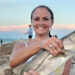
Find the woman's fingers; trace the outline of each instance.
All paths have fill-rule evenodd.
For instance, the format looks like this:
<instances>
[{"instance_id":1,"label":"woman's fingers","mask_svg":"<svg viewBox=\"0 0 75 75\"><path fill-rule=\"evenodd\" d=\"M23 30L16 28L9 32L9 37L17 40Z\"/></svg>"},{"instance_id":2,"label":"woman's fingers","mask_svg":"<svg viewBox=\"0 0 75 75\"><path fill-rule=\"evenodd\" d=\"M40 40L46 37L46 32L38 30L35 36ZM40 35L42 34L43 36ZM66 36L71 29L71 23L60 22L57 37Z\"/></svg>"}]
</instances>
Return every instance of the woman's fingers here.
<instances>
[{"instance_id":1,"label":"woman's fingers","mask_svg":"<svg viewBox=\"0 0 75 75\"><path fill-rule=\"evenodd\" d=\"M63 45L62 41L54 37L48 39L43 42L43 48L49 51L52 55L56 55L62 52Z\"/></svg>"},{"instance_id":2,"label":"woman's fingers","mask_svg":"<svg viewBox=\"0 0 75 75\"><path fill-rule=\"evenodd\" d=\"M58 53L56 49L54 47L50 48L48 47L50 46L46 46L45 48L48 52L54 56L56 56Z\"/></svg>"},{"instance_id":3,"label":"woman's fingers","mask_svg":"<svg viewBox=\"0 0 75 75\"><path fill-rule=\"evenodd\" d=\"M58 43L61 49L62 47L63 49L63 44L62 40L56 39L58 38L53 37L54 41Z\"/></svg>"},{"instance_id":4,"label":"woman's fingers","mask_svg":"<svg viewBox=\"0 0 75 75\"><path fill-rule=\"evenodd\" d=\"M26 72L24 72L24 75L30 75Z\"/></svg>"},{"instance_id":5,"label":"woman's fingers","mask_svg":"<svg viewBox=\"0 0 75 75\"><path fill-rule=\"evenodd\" d=\"M62 50L58 43L55 41L51 43L53 44L52 45L57 51L58 52L62 52Z\"/></svg>"},{"instance_id":6,"label":"woman's fingers","mask_svg":"<svg viewBox=\"0 0 75 75\"><path fill-rule=\"evenodd\" d=\"M27 73L28 72L24 72L24 75L39 75L36 71L32 70L30 71Z\"/></svg>"},{"instance_id":7,"label":"woman's fingers","mask_svg":"<svg viewBox=\"0 0 75 75\"><path fill-rule=\"evenodd\" d=\"M39 75L36 71L32 70L33 71L29 71L30 75Z\"/></svg>"},{"instance_id":8,"label":"woman's fingers","mask_svg":"<svg viewBox=\"0 0 75 75\"><path fill-rule=\"evenodd\" d=\"M53 44L52 45L60 52L63 50L61 50L63 47L63 42L60 40L54 37L53 36L49 42Z\"/></svg>"}]
</instances>

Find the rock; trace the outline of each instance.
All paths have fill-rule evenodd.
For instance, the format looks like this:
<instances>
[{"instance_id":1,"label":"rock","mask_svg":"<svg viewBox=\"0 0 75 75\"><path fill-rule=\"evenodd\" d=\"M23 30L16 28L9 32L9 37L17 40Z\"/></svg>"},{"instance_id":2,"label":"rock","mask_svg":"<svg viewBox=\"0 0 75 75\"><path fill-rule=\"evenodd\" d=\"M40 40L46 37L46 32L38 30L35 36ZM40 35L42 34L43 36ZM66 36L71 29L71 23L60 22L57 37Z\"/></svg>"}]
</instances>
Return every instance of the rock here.
<instances>
[{"instance_id":1,"label":"rock","mask_svg":"<svg viewBox=\"0 0 75 75\"><path fill-rule=\"evenodd\" d=\"M8 63L9 59L9 56L11 55L2 55L4 56L0 56L0 65L7 63Z\"/></svg>"},{"instance_id":2,"label":"rock","mask_svg":"<svg viewBox=\"0 0 75 75\"><path fill-rule=\"evenodd\" d=\"M13 72L12 68L8 68L10 69L5 69L4 71L4 75L17 75Z\"/></svg>"},{"instance_id":3,"label":"rock","mask_svg":"<svg viewBox=\"0 0 75 75\"><path fill-rule=\"evenodd\" d=\"M6 64L0 65L0 75L16 75L13 71L13 69L9 67L8 63Z\"/></svg>"}]
</instances>

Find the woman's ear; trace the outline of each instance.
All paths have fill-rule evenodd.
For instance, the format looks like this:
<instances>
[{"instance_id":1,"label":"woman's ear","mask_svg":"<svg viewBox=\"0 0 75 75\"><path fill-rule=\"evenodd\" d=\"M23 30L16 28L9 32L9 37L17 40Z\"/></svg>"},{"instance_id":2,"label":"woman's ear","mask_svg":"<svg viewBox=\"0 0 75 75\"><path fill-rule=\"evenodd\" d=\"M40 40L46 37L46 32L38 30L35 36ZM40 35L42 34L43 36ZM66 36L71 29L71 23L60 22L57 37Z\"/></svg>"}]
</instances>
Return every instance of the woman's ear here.
<instances>
[{"instance_id":1,"label":"woman's ear","mask_svg":"<svg viewBox=\"0 0 75 75\"><path fill-rule=\"evenodd\" d=\"M54 22L53 20L51 23L51 28L53 26Z\"/></svg>"},{"instance_id":2,"label":"woman's ear","mask_svg":"<svg viewBox=\"0 0 75 75\"><path fill-rule=\"evenodd\" d=\"M54 23L54 21L52 21L52 26Z\"/></svg>"}]
</instances>

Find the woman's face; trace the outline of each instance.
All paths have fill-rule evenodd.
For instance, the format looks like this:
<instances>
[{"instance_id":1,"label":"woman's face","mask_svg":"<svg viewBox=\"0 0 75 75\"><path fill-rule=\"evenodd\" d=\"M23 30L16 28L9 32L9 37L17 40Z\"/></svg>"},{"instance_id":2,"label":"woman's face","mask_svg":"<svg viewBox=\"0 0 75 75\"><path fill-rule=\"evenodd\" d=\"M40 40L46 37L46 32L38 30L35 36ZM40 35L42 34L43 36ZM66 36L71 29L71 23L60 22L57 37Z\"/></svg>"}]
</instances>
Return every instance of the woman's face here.
<instances>
[{"instance_id":1,"label":"woman's face","mask_svg":"<svg viewBox=\"0 0 75 75\"><path fill-rule=\"evenodd\" d=\"M38 8L33 12L32 17L32 23L35 33L39 35L49 34L49 28L52 26L53 22L51 19L51 15L47 9L45 8Z\"/></svg>"}]
</instances>

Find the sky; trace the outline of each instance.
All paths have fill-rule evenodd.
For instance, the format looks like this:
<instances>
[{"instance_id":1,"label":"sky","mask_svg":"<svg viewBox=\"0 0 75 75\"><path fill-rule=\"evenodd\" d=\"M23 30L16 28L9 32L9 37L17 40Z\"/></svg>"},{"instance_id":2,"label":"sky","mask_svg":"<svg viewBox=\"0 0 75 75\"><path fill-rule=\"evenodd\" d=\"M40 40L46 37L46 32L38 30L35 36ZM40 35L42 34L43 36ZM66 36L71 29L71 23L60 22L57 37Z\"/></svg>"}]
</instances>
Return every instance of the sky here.
<instances>
[{"instance_id":1,"label":"sky","mask_svg":"<svg viewBox=\"0 0 75 75\"><path fill-rule=\"evenodd\" d=\"M32 10L37 6L41 5L45 5L49 7L51 10L52 8L52 10L54 14L54 23L53 28L54 30L59 29L60 31L58 31L58 32L62 31L61 32L63 31L64 33L64 30L68 32L75 30L75 0L0 0L0 38L20 38L24 37L24 32L27 31L29 23L30 24L31 24L30 17ZM54 31L52 32L56 33Z\"/></svg>"}]
</instances>

